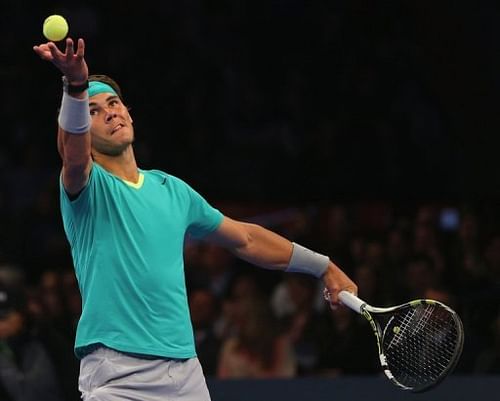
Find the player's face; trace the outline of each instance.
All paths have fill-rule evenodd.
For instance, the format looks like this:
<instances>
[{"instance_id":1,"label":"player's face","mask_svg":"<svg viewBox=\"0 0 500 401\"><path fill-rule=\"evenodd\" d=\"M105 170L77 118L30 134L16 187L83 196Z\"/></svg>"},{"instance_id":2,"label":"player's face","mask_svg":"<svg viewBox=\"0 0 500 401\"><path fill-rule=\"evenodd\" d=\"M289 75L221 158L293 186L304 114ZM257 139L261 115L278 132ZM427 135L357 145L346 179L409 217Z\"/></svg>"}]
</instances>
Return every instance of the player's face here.
<instances>
[{"instance_id":1,"label":"player's face","mask_svg":"<svg viewBox=\"0 0 500 401\"><path fill-rule=\"evenodd\" d=\"M119 97L110 93L100 93L90 98L89 102L92 121L91 129L92 139L92 147L98 152L110 156L117 156L123 153L125 149L133 143L134 137L134 132L131 117L126 106L121 101Z\"/></svg>"}]
</instances>

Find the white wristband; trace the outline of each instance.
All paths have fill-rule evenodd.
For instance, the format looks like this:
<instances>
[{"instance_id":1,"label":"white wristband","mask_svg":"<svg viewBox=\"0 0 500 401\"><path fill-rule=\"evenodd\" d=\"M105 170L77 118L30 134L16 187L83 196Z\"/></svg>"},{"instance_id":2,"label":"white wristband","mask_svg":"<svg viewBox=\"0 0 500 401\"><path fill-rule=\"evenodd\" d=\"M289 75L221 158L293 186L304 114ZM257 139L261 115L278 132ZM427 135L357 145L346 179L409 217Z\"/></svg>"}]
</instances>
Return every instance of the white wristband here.
<instances>
[{"instance_id":1,"label":"white wristband","mask_svg":"<svg viewBox=\"0 0 500 401\"><path fill-rule=\"evenodd\" d=\"M326 272L330 261L329 257L315 252L295 243L292 243L293 247L292 254L288 267L285 271L294 273L294 272L311 274L319 278Z\"/></svg>"},{"instance_id":2,"label":"white wristband","mask_svg":"<svg viewBox=\"0 0 500 401\"><path fill-rule=\"evenodd\" d=\"M63 91L63 95L58 120L59 126L65 131L70 134L78 135L82 135L88 132L90 128L91 122L89 103L88 95L83 99L79 99L72 96Z\"/></svg>"}]
</instances>

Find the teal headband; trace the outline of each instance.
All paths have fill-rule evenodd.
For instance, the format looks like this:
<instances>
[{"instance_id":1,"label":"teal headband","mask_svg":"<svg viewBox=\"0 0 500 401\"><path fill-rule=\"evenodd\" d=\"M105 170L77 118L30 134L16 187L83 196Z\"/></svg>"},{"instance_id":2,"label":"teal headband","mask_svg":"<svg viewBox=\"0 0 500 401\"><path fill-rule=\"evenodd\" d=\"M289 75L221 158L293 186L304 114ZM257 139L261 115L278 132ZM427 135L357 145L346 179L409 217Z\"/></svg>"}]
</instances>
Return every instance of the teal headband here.
<instances>
[{"instance_id":1,"label":"teal headband","mask_svg":"<svg viewBox=\"0 0 500 401\"><path fill-rule=\"evenodd\" d=\"M98 81L90 81L89 84L88 94L90 98L91 97L101 93L110 93L116 96L118 96L118 95L114 89L109 85L105 83Z\"/></svg>"}]
</instances>

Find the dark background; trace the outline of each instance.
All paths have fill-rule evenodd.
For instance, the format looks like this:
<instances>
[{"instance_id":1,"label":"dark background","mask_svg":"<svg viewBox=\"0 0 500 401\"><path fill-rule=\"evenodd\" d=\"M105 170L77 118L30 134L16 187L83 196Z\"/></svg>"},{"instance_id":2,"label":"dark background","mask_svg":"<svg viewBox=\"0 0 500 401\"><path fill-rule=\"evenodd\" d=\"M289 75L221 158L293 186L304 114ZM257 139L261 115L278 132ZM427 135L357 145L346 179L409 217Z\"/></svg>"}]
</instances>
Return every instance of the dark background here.
<instances>
[{"instance_id":1,"label":"dark background","mask_svg":"<svg viewBox=\"0 0 500 401\"><path fill-rule=\"evenodd\" d=\"M5 2L1 17L3 112L2 167L32 165L38 170L59 165L54 142L55 112L60 100L59 72L33 54L32 46L44 41L41 27L45 17L56 12L68 18L71 36L87 39L86 55L91 72L111 75L121 84L136 123L138 157L143 168L157 167L182 176L211 199L266 200L299 200L379 198L432 198L488 200L499 197L500 165L497 161L498 137L498 7L494 1L454 2L408 1L212 1L188 1L176 2L55 2L39 1L26 8L24 2Z\"/></svg>"}]
</instances>

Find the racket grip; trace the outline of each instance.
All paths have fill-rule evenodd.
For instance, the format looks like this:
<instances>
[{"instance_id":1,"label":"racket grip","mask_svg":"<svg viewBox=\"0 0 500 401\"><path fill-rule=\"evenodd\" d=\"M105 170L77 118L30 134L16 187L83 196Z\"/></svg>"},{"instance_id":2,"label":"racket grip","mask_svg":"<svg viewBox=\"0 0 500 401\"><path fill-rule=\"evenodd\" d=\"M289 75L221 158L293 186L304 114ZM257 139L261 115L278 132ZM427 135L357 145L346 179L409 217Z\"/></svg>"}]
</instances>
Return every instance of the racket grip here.
<instances>
[{"instance_id":1,"label":"racket grip","mask_svg":"<svg viewBox=\"0 0 500 401\"><path fill-rule=\"evenodd\" d=\"M358 313L362 313L362 306L366 304L365 302L353 294L347 291L341 291L338 296L342 304L348 307Z\"/></svg>"}]
</instances>

